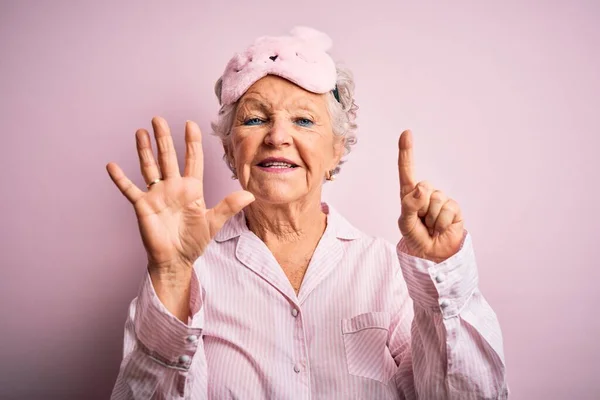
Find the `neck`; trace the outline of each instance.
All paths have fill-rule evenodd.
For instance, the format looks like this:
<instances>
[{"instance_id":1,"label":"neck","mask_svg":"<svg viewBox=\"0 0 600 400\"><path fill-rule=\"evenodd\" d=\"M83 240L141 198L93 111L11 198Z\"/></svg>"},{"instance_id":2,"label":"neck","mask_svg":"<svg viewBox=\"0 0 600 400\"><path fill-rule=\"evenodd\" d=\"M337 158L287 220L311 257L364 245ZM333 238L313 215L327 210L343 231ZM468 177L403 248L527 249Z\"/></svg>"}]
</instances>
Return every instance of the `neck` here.
<instances>
[{"instance_id":1,"label":"neck","mask_svg":"<svg viewBox=\"0 0 600 400\"><path fill-rule=\"evenodd\" d=\"M280 244L295 243L321 237L326 227L326 214L322 211L320 201L316 202L302 203L292 203L279 205L267 204L258 199L245 209L245 213L249 229L268 245L271 244Z\"/></svg>"}]
</instances>

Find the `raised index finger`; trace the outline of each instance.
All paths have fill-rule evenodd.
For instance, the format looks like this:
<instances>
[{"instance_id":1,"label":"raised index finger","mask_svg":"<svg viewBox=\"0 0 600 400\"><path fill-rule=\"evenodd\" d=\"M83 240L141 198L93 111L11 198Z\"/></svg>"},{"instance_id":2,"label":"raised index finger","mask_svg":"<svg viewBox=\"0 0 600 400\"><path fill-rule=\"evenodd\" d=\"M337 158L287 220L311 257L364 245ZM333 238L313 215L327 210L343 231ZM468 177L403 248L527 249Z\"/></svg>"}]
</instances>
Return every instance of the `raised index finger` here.
<instances>
[{"instance_id":1,"label":"raised index finger","mask_svg":"<svg viewBox=\"0 0 600 400\"><path fill-rule=\"evenodd\" d=\"M414 174L414 170L413 147L412 134L410 130L405 130L401 135L399 141L399 149L398 164L400 184L401 194L401 199L408 193L412 191L416 185L416 182Z\"/></svg>"}]
</instances>

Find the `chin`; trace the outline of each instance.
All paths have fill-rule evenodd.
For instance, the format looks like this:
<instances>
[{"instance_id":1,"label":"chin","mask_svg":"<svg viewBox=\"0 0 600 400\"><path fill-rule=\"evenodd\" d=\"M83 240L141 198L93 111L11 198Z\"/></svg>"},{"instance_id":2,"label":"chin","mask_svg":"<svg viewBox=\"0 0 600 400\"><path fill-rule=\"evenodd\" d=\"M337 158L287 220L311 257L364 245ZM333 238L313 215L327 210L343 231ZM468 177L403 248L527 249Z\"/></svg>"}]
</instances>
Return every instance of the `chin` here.
<instances>
[{"instance_id":1,"label":"chin","mask_svg":"<svg viewBox=\"0 0 600 400\"><path fill-rule=\"evenodd\" d=\"M286 185L277 185L274 187L263 187L256 191L251 190L255 197L260 201L272 204L286 204L291 203L300 199L307 194L302 192L294 188L289 187Z\"/></svg>"},{"instance_id":2,"label":"chin","mask_svg":"<svg viewBox=\"0 0 600 400\"><path fill-rule=\"evenodd\" d=\"M259 193L254 196L261 201L266 203L282 205L283 204L288 204L300 199L302 197L296 196L292 196L284 194L277 194L269 193L267 194L263 193Z\"/></svg>"}]
</instances>

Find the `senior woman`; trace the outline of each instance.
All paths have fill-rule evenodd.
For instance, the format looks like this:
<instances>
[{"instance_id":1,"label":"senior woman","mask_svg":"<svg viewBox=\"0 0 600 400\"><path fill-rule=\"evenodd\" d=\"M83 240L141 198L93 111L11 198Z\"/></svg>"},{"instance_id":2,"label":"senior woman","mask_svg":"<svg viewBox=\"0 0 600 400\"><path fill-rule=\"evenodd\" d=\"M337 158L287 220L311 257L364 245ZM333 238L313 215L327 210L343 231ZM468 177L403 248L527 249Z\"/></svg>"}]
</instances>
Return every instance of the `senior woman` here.
<instances>
[{"instance_id":1,"label":"senior woman","mask_svg":"<svg viewBox=\"0 0 600 400\"><path fill-rule=\"evenodd\" d=\"M470 235L464 228L459 205L428 183L415 181L411 132L403 132L399 141L399 172L401 191L400 241L397 247L359 231L331 206L321 201L322 185L339 173L342 158L355 142L354 83L350 72L336 65L328 53L332 41L324 34L309 28L295 28L290 36L261 37L244 52L234 55L215 87L221 108L213 129L222 141L227 162L242 188L208 210L203 199L203 161L200 128L189 120L185 127L185 170L181 177L167 121L157 117L151 120L159 154L156 164L147 130L136 131L137 148L147 193L135 186L114 162L106 165L113 182L134 206L148 259L147 274L131 306L125 327L124 356L112 397L116 399L309 399L494 399L507 397L501 332L495 314L478 290L476 265Z\"/></svg>"}]
</instances>

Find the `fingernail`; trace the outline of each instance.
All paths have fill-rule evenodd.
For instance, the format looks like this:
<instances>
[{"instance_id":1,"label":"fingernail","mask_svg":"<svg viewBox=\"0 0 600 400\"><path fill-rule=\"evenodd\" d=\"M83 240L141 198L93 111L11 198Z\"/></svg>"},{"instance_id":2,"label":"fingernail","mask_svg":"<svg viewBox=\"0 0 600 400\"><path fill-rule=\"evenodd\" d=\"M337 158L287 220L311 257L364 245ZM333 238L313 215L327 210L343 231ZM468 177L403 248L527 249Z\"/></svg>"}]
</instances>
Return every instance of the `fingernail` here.
<instances>
[{"instance_id":1,"label":"fingernail","mask_svg":"<svg viewBox=\"0 0 600 400\"><path fill-rule=\"evenodd\" d=\"M421 194L420 191L419 186L417 186L413 194L413 197L416 198L420 198Z\"/></svg>"}]
</instances>

